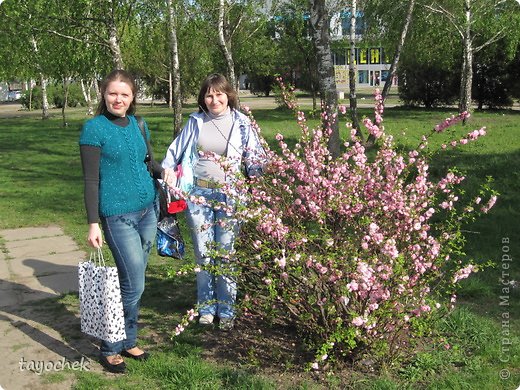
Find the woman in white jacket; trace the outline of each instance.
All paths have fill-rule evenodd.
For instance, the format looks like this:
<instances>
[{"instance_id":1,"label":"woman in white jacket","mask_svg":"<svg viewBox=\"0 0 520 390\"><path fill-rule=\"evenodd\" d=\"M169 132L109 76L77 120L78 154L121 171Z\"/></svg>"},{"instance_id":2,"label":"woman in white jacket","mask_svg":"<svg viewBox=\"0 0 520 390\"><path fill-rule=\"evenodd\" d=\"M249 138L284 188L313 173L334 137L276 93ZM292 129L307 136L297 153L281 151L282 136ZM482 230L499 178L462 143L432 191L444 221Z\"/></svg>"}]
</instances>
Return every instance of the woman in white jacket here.
<instances>
[{"instance_id":1,"label":"woman in white jacket","mask_svg":"<svg viewBox=\"0 0 520 390\"><path fill-rule=\"evenodd\" d=\"M185 126L169 147L165 158L162 164L165 169L165 179L170 185L175 181L173 171L182 165L183 190L199 199L204 198L205 203L188 201L187 221L190 227L197 264L202 266L197 275L197 296L200 324L211 325L215 317L219 317L219 327L223 330L232 330L235 314L236 282L232 276L212 273L209 267L231 260L235 238L238 232L238 225L226 211L215 205L222 202L229 204L226 194L222 190L223 185L232 183L233 176L244 166L246 177L260 175L265 154L258 137L248 118L237 110L237 94L225 77L219 74L211 74L202 84L198 97L199 111L191 114ZM225 169L220 161L223 157L228 165ZM220 256L215 258L215 250L220 251Z\"/></svg>"}]
</instances>

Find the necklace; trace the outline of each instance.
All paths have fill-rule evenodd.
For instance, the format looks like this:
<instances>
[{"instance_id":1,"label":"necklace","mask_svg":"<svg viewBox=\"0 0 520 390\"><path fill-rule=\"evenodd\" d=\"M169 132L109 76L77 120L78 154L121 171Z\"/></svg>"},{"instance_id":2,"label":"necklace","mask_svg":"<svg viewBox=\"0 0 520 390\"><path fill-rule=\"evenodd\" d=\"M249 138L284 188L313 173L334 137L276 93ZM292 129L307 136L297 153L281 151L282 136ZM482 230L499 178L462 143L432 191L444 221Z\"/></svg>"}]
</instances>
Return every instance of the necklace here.
<instances>
[{"instance_id":1,"label":"necklace","mask_svg":"<svg viewBox=\"0 0 520 390\"><path fill-rule=\"evenodd\" d=\"M240 154L241 152L232 144L229 141L231 137L231 134L233 130L235 122L235 119L232 118L232 123L230 132L228 137L226 137L222 131L214 120L214 119L203 107L199 106L200 108L209 119L214 126L220 134L226 141L226 156L227 154L227 150L230 145L236 152Z\"/></svg>"}]
</instances>

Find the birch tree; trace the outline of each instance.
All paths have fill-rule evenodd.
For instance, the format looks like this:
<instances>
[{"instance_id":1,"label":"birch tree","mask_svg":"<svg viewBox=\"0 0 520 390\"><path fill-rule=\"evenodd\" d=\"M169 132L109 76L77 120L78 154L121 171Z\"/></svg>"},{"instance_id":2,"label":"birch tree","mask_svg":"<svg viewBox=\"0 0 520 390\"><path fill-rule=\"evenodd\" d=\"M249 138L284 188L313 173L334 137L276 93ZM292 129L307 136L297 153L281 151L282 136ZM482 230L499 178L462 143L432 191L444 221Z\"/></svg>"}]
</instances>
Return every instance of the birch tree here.
<instances>
[{"instance_id":1,"label":"birch tree","mask_svg":"<svg viewBox=\"0 0 520 390\"><path fill-rule=\"evenodd\" d=\"M312 38L316 50L317 56L319 83L319 88L322 101L322 106L326 113L326 117L324 126L330 126L331 134L328 143L328 148L333 158L340 156L340 148L339 127L337 117L337 91L331 50L330 45L330 24L332 13L331 7L327 5L325 0L310 0L310 19Z\"/></svg>"},{"instance_id":2,"label":"birch tree","mask_svg":"<svg viewBox=\"0 0 520 390\"><path fill-rule=\"evenodd\" d=\"M229 6L228 0L219 0L218 11L217 32L218 30L218 42L225 59L228 71L228 80L232 86L236 88L238 84L237 79L235 73L235 67L232 53L231 48L231 42L229 28L230 27L228 18L227 18Z\"/></svg>"},{"instance_id":3,"label":"birch tree","mask_svg":"<svg viewBox=\"0 0 520 390\"><path fill-rule=\"evenodd\" d=\"M182 110L181 87L181 76L178 50L177 31L177 23L174 0L167 0L168 14L168 27L170 47L171 63L170 73L172 76L171 89L172 93L170 98L173 108L173 139L179 133L182 125Z\"/></svg>"},{"instance_id":4,"label":"birch tree","mask_svg":"<svg viewBox=\"0 0 520 390\"><path fill-rule=\"evenodd\" d=\"M40 81L40 85L42 93L42 119L49 119L49 106L47 94L47 79L41 65L37 60L36 64L37 70L39 77ZM34 56L36 58L40 57L39 45L36 39L35 35L32 35L30 39L33 50Z\"/></svg>"},{"instance_id":5,"label":"birch tree","mask_svg":"<svg viewBox=\"0 0 520 390\"><path fill-rule=\"evenodd\" d=\"M41 16L44 20L53 22L42 26L42 32L55 35L62 38L93 45L99 45L108 51L111 59L113 68L124 69L125 65L121 46L129 21L134 17L140 3L132 0L77 0L73 2L66 0L58 0L54 6L68 12L57 13Z\"/></svg>"},{"instance_id":6,"label":"birch tree","mask_svg":"<svg viewBox=\"0 0 520 390\"><path fill-rule=\"evenodd\" d=\"M361 131L358 117L357 104L356 85L357 71L355 54L356 52L356 24L357 4L357 0L352 0L350 11L350 22L349 41L350 47L349 70L349 96L350 114L353 128L356 130L356 135L363 141L363 135Z\"/></svg>"},{"instance_id":7,"label":"birch tree","mask_svg":"<svg viewBox=\"0 0 520 390\"><path fill-rule=\"evenodd\" d=\"M42 93L42 119L49 119L49 105L47 95L47 87L48 79L52 65L52 57L44 55L55 47L51 40L40 32L41 21L39 17L45 10L45 6L44 2L34 0L30 1L9 2L3 5L0 9L0 17L3 22L1 28L3 37L10 37L5 43L4 54L9 56L1 62L8 63L12 61L17 64L16 73L12 73L11 76L17 76L21 74L30 79L34 78L39 80ZM12 65L6 64L8 69Z\"/></svg>"},{"instance_id":8,"label":"birch tree","mask_svg":"<svg viewBox=\"0 0 520 390\"><path fill-rule=\"evenodd\" d=\"M496 42L506 33L514 13L507 9L512 1L506 0L438 0L425 5L425 8L433 14L442 16L452 28L448 30L456 33L462 44L462 58L461 77L459 97L459 111L471 111L473 68L473 58L475 53Z\"/></svg>"}]
</instances>

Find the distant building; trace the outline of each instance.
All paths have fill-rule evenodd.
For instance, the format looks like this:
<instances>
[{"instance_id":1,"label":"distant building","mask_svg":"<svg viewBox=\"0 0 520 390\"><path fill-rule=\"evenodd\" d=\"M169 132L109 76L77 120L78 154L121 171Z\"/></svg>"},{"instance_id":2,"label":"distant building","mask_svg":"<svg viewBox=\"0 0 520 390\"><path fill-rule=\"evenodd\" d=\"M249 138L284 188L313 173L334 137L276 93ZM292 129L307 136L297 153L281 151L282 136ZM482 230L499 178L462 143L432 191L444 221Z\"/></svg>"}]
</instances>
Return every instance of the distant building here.
<instances>
[{"instance_id":1,"label":"distant building","mask_svg":"<svg viewBox=\"0 0 520 390\"><path fill-rule=\"evenodd\" d=\"M356 84L362 86L378 86L384 84L388 76L391 61L386 54L383 47L361 46L355 48L354 59L357 70L357 75ZM349 82L349 68L351 53L350 47L338 48L332 48L333 54L333 61L335 69L336 82L338 91L347 90ZM331 37L333 41L349 39L351 22L351 12L347 10L343 12L335 14L331 20ZM363 12L359 10L356 14L356 41L361 42L366 27L363 18ZM394 79L394 85L398 81Z\"/></svg>"},{"instance_id":2,"label":"distant building","mask_svg":"<svg viewBox=\"0 0 520 390\"><path fill-rule=\"evenodd\" d=\"M363 45L363 36L366 30L366 24L363 11L356 11L356 22L355 41L360 44L355 48L354 57L357 72L356 85L361 86L370 86L374 87L382 85L386 82L391 64L391 60L388 56L383 47ZM348 9L344 11L336 13L331 19L330 26L330 35L332 42L331 48L336 80L337 89L340 96L349 89L349 67L351 50L350 43L351 11ZM311 39L310 26L310 16L306 14L302 17L308 24L306 34L307 39ZM279 39L284 28L279 27L274 29L273 39ZM294 69L294 80L298 88L298 77L299 73L298 69ZM274 16L272 20L276 23L283 21L283 16ZM392 84L397 85L397 80L395 77Z\"/></svg>"}]
</instances>

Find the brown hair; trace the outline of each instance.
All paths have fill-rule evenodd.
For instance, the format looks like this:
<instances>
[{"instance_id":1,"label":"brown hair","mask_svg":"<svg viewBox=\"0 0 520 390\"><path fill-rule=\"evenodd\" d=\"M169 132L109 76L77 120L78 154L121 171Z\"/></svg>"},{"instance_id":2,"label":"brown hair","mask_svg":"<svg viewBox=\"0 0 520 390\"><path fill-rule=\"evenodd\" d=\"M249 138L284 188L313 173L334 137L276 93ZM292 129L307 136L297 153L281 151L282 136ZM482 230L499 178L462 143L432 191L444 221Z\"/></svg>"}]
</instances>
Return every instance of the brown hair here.
<instances>
[{"instance_id":1,"label":"brown hair","mask_svg":"<svg viewBox=\"0 0 520 390\"><path fill-rule=\"evenodd\" d=\"M238 109L238 104L237 93L228 81L223 75L215 73L210 75L206 78L202 84L198 97L197 102L199 106L199 112L208 111L205 101L205 94L211 89L221 92L226 94L228 98L228 106L233 109Z\"/></svg>"},{"instance_id":2,"label":"brown hair","mask_svg":"<svg viewBox=\"0 0 520 390\"><path fill-rule=\"evenodd\" d=\"M133 99L126 113L130 115L134 114L136 110L137 86L135 82L134 77L128 72L124 70L116 69L109 73L101 83L100 88L101 99L96 110L96 115L102 115L108 112L104 95L109 84L114 81L120 81L125 83L129 85L132 91L133 95Z\"/></svg>"}]
</instances>

